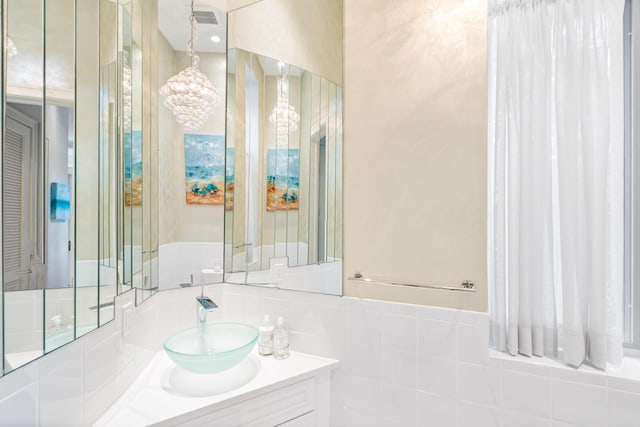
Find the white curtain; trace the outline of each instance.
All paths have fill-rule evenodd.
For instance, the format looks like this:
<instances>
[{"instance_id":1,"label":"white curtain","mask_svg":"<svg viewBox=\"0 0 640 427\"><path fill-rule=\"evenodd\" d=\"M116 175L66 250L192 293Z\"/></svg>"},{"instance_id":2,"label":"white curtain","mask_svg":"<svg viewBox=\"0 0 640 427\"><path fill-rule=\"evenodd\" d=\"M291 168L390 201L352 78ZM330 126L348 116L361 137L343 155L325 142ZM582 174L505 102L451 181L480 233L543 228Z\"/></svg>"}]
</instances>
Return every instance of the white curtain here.
<instances>
[{"instance_id":1,"label":"white curtain","mask_svg":"<svg viewBox=\"0 0 640 427\"><path fill-rule=\"evenodd\" d=\"M489 279L491 291L492 343L500 350L515 354L556 356L560 352L565 363L578 367L588 358L596 367L606 369L607 363L618 364L622 359L623 199L624 122L623 111L623 18L624 0L489 0Z\"/></svg>"}]
</instances>

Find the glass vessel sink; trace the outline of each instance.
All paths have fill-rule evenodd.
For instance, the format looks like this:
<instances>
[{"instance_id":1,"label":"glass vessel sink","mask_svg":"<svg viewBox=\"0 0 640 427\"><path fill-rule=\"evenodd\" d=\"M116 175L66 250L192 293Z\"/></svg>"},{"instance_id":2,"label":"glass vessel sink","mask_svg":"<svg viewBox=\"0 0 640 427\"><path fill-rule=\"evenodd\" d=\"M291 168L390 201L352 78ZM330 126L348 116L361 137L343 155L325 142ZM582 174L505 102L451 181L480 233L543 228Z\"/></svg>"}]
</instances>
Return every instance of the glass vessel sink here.
<instances>
[{"instance_id":1,"label":"glass vessel sink","mask_svg":"<svg viewBox=\"0 0 640 427\"><path fill-rule=\"evenodd\" d=\"M258 331L254 326L238 323L212 323L184 330L173 335L164 342L163 347L172 360L180 367L191 372L202 374L212 374L220 372L235 366L245 358L256 344L258 337Z\"/></svg>"}]
</instances>

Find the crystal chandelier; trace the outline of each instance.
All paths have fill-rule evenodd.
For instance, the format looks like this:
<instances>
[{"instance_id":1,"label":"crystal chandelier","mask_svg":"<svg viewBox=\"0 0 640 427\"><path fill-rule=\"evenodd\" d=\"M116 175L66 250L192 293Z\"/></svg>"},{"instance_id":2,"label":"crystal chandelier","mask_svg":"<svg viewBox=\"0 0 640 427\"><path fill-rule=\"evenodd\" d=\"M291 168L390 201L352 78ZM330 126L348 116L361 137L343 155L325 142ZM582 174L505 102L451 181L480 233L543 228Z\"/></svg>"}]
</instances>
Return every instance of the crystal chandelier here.
<instances>
[{"instance_id":1,"label":"crystal chandelier","mask_svg":"<svg viewBox=\"0 0 640 427\"><path fill-rule=\"evenodd\" d=\"M280 73L280 77L278 81L278 91L277 102L269 118L270 122L276 124L276 135L287 135L289 132L297 130L298 124L300 117L293 106L289 104L288 98L289 92L288 78L284 70L285 66L283 61L278 62L278 66Z\"/></svg>"},{"instance_id":2,"label":"crystal chandelier","mask_svg":"<svg viewBox=\"0 0 640 427\"><path fill-rule=\"evenodd\" d=\"M188 45L188 54L191 59L191 65L176 75L170 78L160 89L164 104L174 115L177 121L182 125L185 132L196 132L205 124L214 107L220 100L217 90L204 74L198 70L199 58L194 52L195 32L194 0L191 0L191 14L189 19L190 27L190 39Z\"/></svg>"},{"instance_id":3,"label":"crystal chandelier","mask_svg":"<svg viewBox=\"0 0 640 427\"><path fill-rule=\"evenodd\" d=\"M6 44L7 58L10 58L18 54L17 49L17 48L15 44L11 38L7 35L6 41L7 43Z\"/></svg>"},{"instance_id":4,"label":"crystal chandelier","mask_svg":"<svg viewBox=\"0 0 640 427\"><path fill-rule=\"evenodd\" d=\"M123 108L124 124L125 132L131 131L132 127L132 70L128 63L128 52L125 51L124 54L123 74L122 78L123 100Z\"/></svg>"}]
</instances>

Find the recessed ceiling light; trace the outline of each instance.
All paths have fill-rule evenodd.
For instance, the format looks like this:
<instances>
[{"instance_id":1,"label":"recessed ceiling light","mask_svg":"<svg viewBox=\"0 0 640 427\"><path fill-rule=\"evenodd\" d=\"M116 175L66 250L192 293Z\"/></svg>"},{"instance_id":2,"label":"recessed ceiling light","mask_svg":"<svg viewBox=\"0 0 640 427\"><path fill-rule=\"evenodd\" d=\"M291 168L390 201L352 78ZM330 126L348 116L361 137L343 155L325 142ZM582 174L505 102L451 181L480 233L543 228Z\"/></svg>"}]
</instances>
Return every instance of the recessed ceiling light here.
<instances>
[{"instance_id":1,"label":"recessed ceiling light","mask_svg":"<svg viewBox=\"0 0 640 427\"><path fill-rule=\"evenodd\" d=\"M222 39L218 36L215 35L211 37L211 41L215 43L219 43L221 40Z\"/></svg>"}]
</instances>

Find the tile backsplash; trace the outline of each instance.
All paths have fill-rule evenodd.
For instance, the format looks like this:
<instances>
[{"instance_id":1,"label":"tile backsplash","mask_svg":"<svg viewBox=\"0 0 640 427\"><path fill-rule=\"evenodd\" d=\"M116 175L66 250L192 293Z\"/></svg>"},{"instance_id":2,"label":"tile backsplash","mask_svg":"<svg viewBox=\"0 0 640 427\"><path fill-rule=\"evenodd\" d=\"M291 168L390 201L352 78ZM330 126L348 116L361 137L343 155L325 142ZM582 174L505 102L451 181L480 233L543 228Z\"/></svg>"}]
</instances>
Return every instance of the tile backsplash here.
<instances>
[{"instance_id":1,"label":"tile backsplash","mask_svg":"<svg viewBox=\"0 0 640 427\"><path fill-rule=\"evenodd\" d=\"M567 427L630 427L638 425L640 417L640 382L619 377L640 377L640 360L629 359L624 368L607 374L588 368L577 370L536 358L530 359L497 354L489 355L489 316L483 313L414 305L224 284L224 318L258 325L265 313L284 316L290 330L291 348L295 350L339 359L341 363L332 380L332 427L414 426Z\"/></svg>"},{"instance_id":2,"label":"tile backsplash","mask_svg":"<svg viewBox=\"0 0 640 427\"><path fill-rule=\"evenodd\" d=\"M0 426L87 426L96 421L116 399L132 382L157 351L158 298L152 298L132 311L131 327L126 336L122 334L120 310L124 305L133 303L133 292L116 297L115 320L56 350L0 378Z\"/></svg>"},{"instance_id":3,"label":"tile backsplash","mask_svg":"<svg viewBox=\"0 0 640 427\"><path fill-rule=\"evenodd\" d=\"M342 364L332 377L332 427L414 426L569 427L609 426L620 427L635 426L640 418L640 382L625 377L640 377L640 362L631 360L623 369L606 374L595 370L575 370L539 359L524 360L504 355L489 355L489 320L486 314L448 309L226 284L205 286L205 291L221 308L209 313L208 321L242 321L258 326L264 314L285 317L293 350L339 359ZM126 294L116 299L116 316L114 321L78 340L0 379L0 425L91 425L131 383L169 335L196 324L195 298L201 291L198 287L163 291L134 310L131 330L123 337L120 308L132 302L133 294Z\"/></svg>"}]
</instances>

